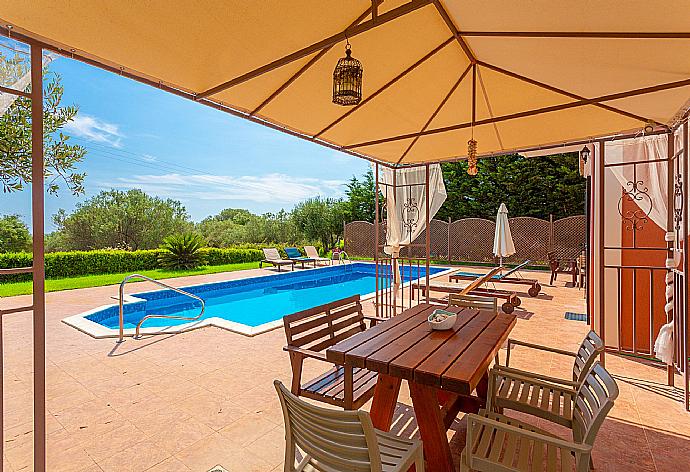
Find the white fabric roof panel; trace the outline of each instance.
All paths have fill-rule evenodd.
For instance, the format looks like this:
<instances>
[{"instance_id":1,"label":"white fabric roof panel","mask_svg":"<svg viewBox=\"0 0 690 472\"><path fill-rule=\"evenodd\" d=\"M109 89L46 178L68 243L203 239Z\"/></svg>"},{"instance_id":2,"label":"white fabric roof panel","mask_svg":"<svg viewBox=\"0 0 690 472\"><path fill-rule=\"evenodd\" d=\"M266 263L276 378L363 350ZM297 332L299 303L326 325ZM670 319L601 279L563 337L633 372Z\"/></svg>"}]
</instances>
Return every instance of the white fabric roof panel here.
<instances>
[{"instance_id":1,"label":"white fabric roof panel","mask_svg":"<svg viewBox=\"0 0 690 472\"><path fill-rule=\"evenodd\" d=\"M364 66L363 105L346 108L331 103L332 72L338 58L343 56L344 41L331 42L243 82L206 97L222 107L255 117L293 132L385 163L422 163L464 157L469 137L474 135L481 156L638 130L650 119L661 125L672 125L687 109L690 87L690 0L667 3L661 8L647 1L568 2L563 0L522 2L440 0L437 5L424 0L412 0L415 8L387 22L388 17L408 7L408 0L384 0L379 7L379 22L371 26L370 0L311 0L247 2L243 0L174 0L166 2L94 2L86 0L35 0L28 2L0 0L0 22L13 25L13 34L40 41L52 49L76 49L74 55L197 95L343 31L360 18L367 30L349 35L353 54ZM477 73L469 72L446 101L451 89L472 62L453 33L456 28L477 63ZM615 94L623 94L604 102L609 108L575 102ZM476 124L471 127L473 101ZM452 24L443 21L445 11Z\"/></svg>"}]
</instances>

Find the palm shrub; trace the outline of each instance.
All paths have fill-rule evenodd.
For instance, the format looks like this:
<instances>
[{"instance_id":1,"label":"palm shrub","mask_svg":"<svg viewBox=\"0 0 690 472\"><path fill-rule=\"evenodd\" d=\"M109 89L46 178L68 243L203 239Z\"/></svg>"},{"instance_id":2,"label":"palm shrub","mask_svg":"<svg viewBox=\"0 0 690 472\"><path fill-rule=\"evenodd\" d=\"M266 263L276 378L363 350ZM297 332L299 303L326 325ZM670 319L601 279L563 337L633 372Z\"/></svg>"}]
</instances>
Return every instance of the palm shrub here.
<instances>
[{"instance_id":1,"label":"palm shrub","mask_svg":"<svg viewBox=\"0 0 690 472\"><path fill-rule=\"evenodd\" d=\"M162 250L158 257L159 264L164 268L176 270L191 269L195 268L205 263L205 254L201 250L206 244L203 238L198 234L190 233L184 234L176 234L166 237L160 247Z\"/></svg>"}]
</instances>

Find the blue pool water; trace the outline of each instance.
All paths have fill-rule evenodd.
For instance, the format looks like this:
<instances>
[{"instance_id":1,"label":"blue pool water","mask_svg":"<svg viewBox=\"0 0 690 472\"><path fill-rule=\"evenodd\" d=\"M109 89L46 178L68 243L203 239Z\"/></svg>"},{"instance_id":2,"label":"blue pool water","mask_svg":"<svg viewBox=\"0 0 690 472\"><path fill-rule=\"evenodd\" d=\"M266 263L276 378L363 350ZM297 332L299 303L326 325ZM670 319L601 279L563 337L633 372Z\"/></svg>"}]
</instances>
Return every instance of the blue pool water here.
<instances>
[{"instance_id":1,"label":"blue pool water","mask_svg":"<svg viewBox=\"0 0 690 472\"><path fill-rule=\"evenodd\" d=\"M286 315L357 294L364 295L375 291L375 269L373 264L355 263L310 270L299 270L272 275L186 287L183 289L204 299L207 308L202 319L216 317L254 327L279 319ZM192 317L198 315L200 303L170 290L161 290L136 294L141 301L126 303L124 311L125 328L134 328L143 316L151 314L186 316ZM118 306L111 306L85 316L90 320L112 329L119 328ZM187 323L190 321L153 318L146 321L142 327L160 327ZM404 280L426 276L425 267L418 269L405 267ZM442 272L444 268L430 267L430 275Z\"/></svg>"}]
</instances>

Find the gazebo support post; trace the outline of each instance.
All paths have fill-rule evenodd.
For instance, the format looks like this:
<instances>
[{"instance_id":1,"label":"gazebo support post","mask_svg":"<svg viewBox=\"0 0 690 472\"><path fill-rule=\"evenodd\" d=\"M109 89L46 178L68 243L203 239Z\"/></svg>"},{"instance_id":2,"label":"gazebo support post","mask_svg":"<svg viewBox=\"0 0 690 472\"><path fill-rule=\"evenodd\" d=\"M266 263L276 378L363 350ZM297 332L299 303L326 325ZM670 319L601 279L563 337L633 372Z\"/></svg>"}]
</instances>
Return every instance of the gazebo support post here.
<instances>
[{"instance_id":1,"label":"gazebo support post","mask_svg":"<svg viewBox=\"0 0 690 472\"><path fill-rule=\"evenodd\" d=\"M599 208L598 229L599 236L598 243L598 271L599 280L598 289L596 290L597 310L599 317L599 334L606 348L605 331L606 326L604 298L604 280L605 276L604 251L604 223L605 225L604 216L605 210L604 197L605 187L604 183L605 169L605 140L598 141L599 147L599 153L597 157L599 162L594 162L597 166L597 176ZM603 349L600 355L600 364L605 368L605 353L606 349Z\"/></svg>"},{"instance_id":2,"label":"gazebo support post","mask_svg":"<svg viewBox=\"0 0 690 472\"><path fill-rule=\"evenodd\" d=\"M374 193L375 202L374 229L374 252L375 274L375 293L376 313L377 317L382 317L381 302L382 302L379 291L379 263L378 259L379 245L379 200L378 196L379 188L379 168L378 163L374 163L375 184Z\"/></svg>"},{"instance_id":3,"label":"gazebo support post","mask_svg":"<svg viewBox=\"0 0 690 472\"><path fill-rule=\"evenodd\" d=\"M43 103L42 48L38 45L31 43L31 91L32 165L31 190L32 196L33 272L33 393L34 429L33 433L34 451L34 472L46 472L45 361L45 274L44 251L44 192Z\"/></svg>"},{"instance_id":4,"label":"gazebo support post","mask_svg":"<svg viewBox=\"0 0 690 472\"><path fill-rule=\"evenodd\" d=\"M675 135L673 131L669 131L667 137L668 141L667 146L667 155L668 159L667 170L667 211L666 232L671 232L675 231L674 224L674 170L675 160L674 137ZM675 366L671 365L667 365L667 383L670 387L674 385ZM673 259L675 241L667 241L667 259ZM676 316L675 309L671 317L667 314L666 323L670 322ZM672 273L674 269L669 269L668 272Z\"/></svg>"},{"instance_id":5,"label":"gazebo support post","mask_svg":"<svg viewBox=\"0 0 690 472\"><path fill-rule=\"evenodd\" d=\"M426 205L425 228L426 237L425 246L426 250L425 255L425 286L428 288L425 290L426 296L426 303L430 302L429 276L430 268L430 190L430 185L429 181L430 175L430 168L429 164L425 164L425 207ZM411 285L410 281L410 290L412 290ZM410 280L412 280L411 276Z\"/></svg>"},{"instance_id":6,"label":"gazebo support post","mask_svg":"<svg viewBox=\"0 0 690 472\"><path fill-rule=\"evenodd\" d=\"M683 291L683 315L686 319L683 323L683 331L682 335L685 339L685 349L680 350L683 355L682 363L683 362L685 381L685 410L690 412L690 371L690 362L687 357L690 355L690 329L688 325L690 322L690 315L688 308L688 304L690 300L688 296L688 274L690 270L690 256L688 253L688 243L690 239L688 236L688 205L686 200L683 205L683 280L684 284ZM690 141L688 138L688 114L686 111L685 116L685 122L681 125L683 128L683 194L687 199L688 191L688 161Z\"/></svg>"}]
</instances>

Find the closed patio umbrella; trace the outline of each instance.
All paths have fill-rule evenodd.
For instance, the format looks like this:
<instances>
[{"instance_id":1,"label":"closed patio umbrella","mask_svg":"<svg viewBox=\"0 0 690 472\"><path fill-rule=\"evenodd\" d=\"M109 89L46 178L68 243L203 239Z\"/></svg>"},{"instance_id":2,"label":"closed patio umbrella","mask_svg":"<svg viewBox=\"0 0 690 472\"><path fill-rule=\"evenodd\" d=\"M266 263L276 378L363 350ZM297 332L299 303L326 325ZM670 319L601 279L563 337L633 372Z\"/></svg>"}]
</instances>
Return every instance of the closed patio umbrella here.
<instances>
[{"instance_id":1,"label":"closed patio umbrella","mask_svg":"<svg viewBox=\"0 0 690 472\"><path fill-rule=\"evenodd\" d=\"M495 256L499 257L501 266L503 263L503 258L511 255L516 252L508 220L508 210L505 204L503 202L498 209L496 221L495 235L493 252Z\"/></svg>"}]
</instances>

